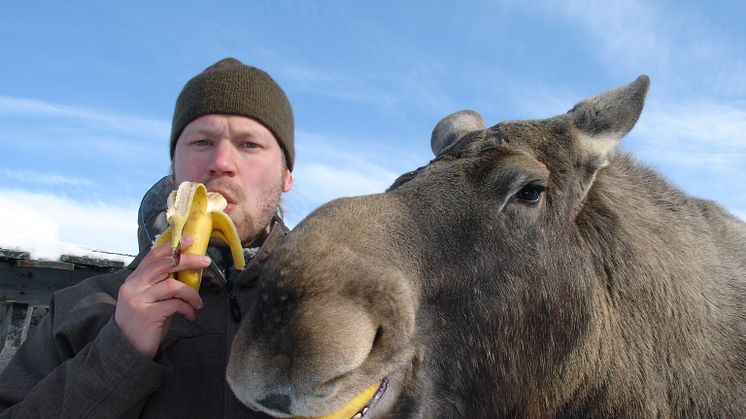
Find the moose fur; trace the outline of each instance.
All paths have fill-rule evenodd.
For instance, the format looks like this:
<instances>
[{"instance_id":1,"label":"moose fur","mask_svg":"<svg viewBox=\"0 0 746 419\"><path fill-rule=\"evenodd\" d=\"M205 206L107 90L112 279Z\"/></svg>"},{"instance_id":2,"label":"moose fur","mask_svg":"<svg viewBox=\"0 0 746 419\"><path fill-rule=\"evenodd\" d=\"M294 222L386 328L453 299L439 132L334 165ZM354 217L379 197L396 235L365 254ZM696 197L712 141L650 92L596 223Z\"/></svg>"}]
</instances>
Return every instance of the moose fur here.
<instances>
[{"instance_id":1,"label":"moose fur","mask_svg":"<svg viewBox=\"0 0 746 419\"><path fill-rule=\"evenodd\" d=\"M712 202L687 196L657 173L616 148L618 141L634 126L642 110L649 82L643 75L632 83L581 102L566 114L543 120L503 122L485 130L478 114L470 111L453 114L439 123L431 139L436 158L426 166L400 177L386 193L338 200L323 205L299 224L262 267L255 307L244 319L233 345L227 375L235 394L246 404L279 417L320 415L335 409L373 383L382 382L387 388L380 399L371 403L366 418L627 417L746 417L746 225Z\"/></svg>"}]
</instances>

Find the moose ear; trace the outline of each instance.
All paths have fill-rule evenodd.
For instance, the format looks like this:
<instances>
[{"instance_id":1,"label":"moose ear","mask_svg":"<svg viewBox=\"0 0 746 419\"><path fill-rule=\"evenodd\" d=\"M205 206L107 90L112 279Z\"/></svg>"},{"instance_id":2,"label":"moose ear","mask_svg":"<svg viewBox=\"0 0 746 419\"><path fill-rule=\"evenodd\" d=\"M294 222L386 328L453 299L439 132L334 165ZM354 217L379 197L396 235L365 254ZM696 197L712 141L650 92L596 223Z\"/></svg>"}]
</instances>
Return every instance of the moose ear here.
<instances>
[{"instance_id":1,"label":"moose ear","mask_svg":"<svg viewBox=\"0 0 746 419\"><path fill-rule=\"evenodd\" d=\"M471 132L484 129L484 124L482 118L477 112L470 110L462 110L451 114L442 119L435 127L432 133L431 142L431 146L433 153L437 156L441 154L446 148L455 143L465 135Z\"/></svg>"},{"instance_id":2,"label":"moose ear","mask_svg":"<svg viewBox=\"0 0 746 419\"><path fill-rule=\"evenodd\" d=\"M640 75L635 81L627 85L615 88L583 101L574 106L567 114L571 119L573 125L578 131L580 146L587 156L599 164L598 169L608 164L609 158L619 140L633 128L639 117L643 108L650 81L648 76Z\"/></svg>"}]
</instances>

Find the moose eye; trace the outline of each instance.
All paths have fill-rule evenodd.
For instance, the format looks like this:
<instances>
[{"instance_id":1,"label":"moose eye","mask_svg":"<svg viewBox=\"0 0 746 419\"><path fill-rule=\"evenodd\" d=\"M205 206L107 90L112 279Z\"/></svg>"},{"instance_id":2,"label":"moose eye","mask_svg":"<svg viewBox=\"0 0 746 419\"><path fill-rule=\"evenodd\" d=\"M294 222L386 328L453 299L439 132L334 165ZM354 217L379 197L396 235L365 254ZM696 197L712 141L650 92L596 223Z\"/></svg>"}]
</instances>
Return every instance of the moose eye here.
<instances>
[{"instance_id":1,"label":"moose eye","mask_svg":"<svg viewBox=\"0 0 746 419\"><path fill-rule=\"evenodd\" d=\"M542 193L546 192L546 187L541 185L535 184L531 184L523 187L515 196L520 200L529 203L533 203L537 202L540 198Z\"/></svg>"}]
</instances>

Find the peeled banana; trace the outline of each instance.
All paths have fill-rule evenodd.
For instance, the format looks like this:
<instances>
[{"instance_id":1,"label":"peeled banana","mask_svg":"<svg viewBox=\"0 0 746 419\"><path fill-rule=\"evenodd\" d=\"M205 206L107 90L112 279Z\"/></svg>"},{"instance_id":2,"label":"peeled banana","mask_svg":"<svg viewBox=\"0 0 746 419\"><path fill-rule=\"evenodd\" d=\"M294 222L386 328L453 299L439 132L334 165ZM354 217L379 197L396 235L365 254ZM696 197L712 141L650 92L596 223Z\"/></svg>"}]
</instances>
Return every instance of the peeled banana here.
<instances>
[{"instance_id":1,"label":"peeled banana","mask_svg":"<svg viewBox=\"0 0 746 419\"><path fill-rule=\"evenodd\" d=\"M235 269L243 269L245 265L245 260L240 240L234 224L228 215L223 211L227 205L227 201L221 194L214 192L208 192L203 184L195 182L181 182L177 190L171 192L167 200L167 207L166 216L169 226L154 242L154 246L170 243L174 255L183 254L194 254L205 255L210 238L215 238L224 242L229 246ZM202 273L202 269L187 269L176 273L174 278L198 290L200 285ZM194 242L190 247L180 252L180 244L181 238L186 235L194 236Z\"/></svg>"}]
</instances>

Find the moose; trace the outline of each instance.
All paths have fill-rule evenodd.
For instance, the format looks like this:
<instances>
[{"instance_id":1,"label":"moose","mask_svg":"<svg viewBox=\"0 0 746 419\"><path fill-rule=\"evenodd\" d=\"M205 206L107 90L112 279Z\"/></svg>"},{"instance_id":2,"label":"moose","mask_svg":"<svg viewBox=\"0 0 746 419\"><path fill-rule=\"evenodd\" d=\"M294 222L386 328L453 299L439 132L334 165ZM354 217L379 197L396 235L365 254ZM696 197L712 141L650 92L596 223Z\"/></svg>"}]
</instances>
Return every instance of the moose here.
<instances>
[{"instance_id":1,"label":"moose","mask_svg":"<svg viewBox=\"0 0 746 419\"><path fill-rule=\"evenodd\" d=\"M660 175L617 148L618 141L632 129L641 114L650 81L644 74L633 82L582 101L565 114L542 120L505 121L486 129L478 113L466 110L447 116L434 127L431 144L436 157L428 165L400 176L385 193L334 200L316 209L278 245L260 269L254 308L245 316L232 346L226 377L235 394L244 404L277 417L322 416L365 398L347 417L441 418L556 417L746 417L746 225L714 202L688 196Z\"/></svg>"}]
</instances>

